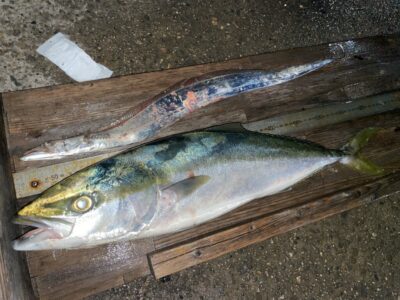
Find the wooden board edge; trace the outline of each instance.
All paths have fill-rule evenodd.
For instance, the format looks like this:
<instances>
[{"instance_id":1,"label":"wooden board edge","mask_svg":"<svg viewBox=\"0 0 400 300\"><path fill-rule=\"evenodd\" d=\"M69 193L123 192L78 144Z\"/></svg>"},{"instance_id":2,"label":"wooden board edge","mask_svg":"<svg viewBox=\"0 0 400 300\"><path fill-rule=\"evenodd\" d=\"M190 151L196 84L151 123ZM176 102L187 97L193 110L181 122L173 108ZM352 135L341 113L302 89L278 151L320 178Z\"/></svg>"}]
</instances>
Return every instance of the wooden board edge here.
<instances>
[{"instance_id":1,"label":"wooden board edge","mask_svg":"<svg viewBox=\"0 0 400 300\"><path fill-rule=\"evenodd\" d=\"M28 270L22 253L17 252L11 248L11 240L17 236L17 232L15 226L11 223L11 219L14 215L16 210L15 203L13 196L15 194L13 190L13 184L11 178L11 171L6 142L6 132L3 120L1 120L0 125L0 214L0 299L35 299ZM0 96L0 115L4 117L3 103L1 93Z\"/></svg>"},{"instance_id":2,"label":"wooden board edge","mask_svg":"<svg viewBox=\"0 0 400 300\"><path fill-rule=\"evenodd\" d=\"M200 263L205 262L231 252L303 226L363 205L387 196L394 193L398 193L400 189L400 173L398 172L382 178L365 185L337 192L337 193L313 200L304 204L250 221L238 226L220 231L214 234L208 235L196 240L151 253L148 256L150 268L154 276L158 279L177 272Z\"/></svg>"},{"instance_id":3,"label":"wooden board edge","mask_svg":"<svg viewBox=\"0 0 400 300\"><path fill-rule=\"evenodd\" d=\"M8 116L6 110L4 106L5 102L3 98L4 93L0 93L0 115L1 119L0 130L1 130L0 137L2 140L2 146L6 147L0 151L1 155L4 155L5 161L9 170L11 174L15 172L15 167L9 151L9 143L8 143L10 136L9 131ZM13 190L14 189L14 185L12 185Z\"/></svg>"}]
</instances>

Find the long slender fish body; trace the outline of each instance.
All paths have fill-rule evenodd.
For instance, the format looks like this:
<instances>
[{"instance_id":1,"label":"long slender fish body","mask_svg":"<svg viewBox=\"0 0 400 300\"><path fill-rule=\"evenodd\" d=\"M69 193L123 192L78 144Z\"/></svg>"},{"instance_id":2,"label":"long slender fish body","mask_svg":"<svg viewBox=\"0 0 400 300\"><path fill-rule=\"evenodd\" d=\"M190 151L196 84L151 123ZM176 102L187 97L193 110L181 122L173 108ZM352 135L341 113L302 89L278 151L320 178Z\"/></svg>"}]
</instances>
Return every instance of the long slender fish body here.
<instances>
[{"instance_id":1,"label":"long slender fish body","mask_svg":"<svg viewBox=\"0 0 400 300\"><path fill-rule=\"evenodd\" d=\"M205 222L228 212L254 199L283 191L328 165L339 161L359 169L367 167L378 174L374 167L352 155L359 149L372 133L371 129L368 133L363 133L344 150L330 150L316 144L287 137L252 133L197 132L181 135L140 147L131 151L108 159L98 164L78 172L50 188L36 200L21 210L15 222L19 224L32 225L39 228L29 232L14 242L14 249L19 250L30 250L89 247L109 242L157 236L182 230Z\"/></svg>"},{"instance_id":2,"label":"long slender fish body","mask_svg":"<svg viewBox=\"0 0 400 300\"><path fill-rule=\"evenodd\" d=\"M145 103L145 107L140 111L130 111L104 129L98 132L74 137L63 140L58 140L46 143L25 153L21 159L26 161L31 160L48 160L57 159L72 155L88 153L97 153L112 149L116 149L144 141L158 134L161 130L175 123L188 114L200 108L230 97L287 82L316 70L330 63L332 59L326 59L307 64L288 68L280 71L274 72L259 70L243 70L227 71L222 74L216 75L212 74L184 81L179 85Z\"/></svg>"}]
</instances>

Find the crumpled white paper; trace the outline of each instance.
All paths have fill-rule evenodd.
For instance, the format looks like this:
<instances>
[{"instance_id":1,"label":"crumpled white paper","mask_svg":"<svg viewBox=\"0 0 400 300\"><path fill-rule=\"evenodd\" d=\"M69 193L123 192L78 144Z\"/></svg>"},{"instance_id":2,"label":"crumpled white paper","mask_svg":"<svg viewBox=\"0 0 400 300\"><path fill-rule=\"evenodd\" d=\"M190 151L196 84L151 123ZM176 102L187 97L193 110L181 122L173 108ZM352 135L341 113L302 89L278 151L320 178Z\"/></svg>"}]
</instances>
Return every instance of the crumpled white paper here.
<instances>
[{"instance_id":1,"label":"crumpled white paper","mask_svg":"<svg viewBox=\"0 0 400 300\"><path fill-rule=\"evenodd\" d=\"M57 33L36 49L38 53L44 56L64 71L71 78L79 82L107 78L111 77L113 71L102 65L97 63L85 52L65 35L61 33Z\"/></svg>"}]
</instances>

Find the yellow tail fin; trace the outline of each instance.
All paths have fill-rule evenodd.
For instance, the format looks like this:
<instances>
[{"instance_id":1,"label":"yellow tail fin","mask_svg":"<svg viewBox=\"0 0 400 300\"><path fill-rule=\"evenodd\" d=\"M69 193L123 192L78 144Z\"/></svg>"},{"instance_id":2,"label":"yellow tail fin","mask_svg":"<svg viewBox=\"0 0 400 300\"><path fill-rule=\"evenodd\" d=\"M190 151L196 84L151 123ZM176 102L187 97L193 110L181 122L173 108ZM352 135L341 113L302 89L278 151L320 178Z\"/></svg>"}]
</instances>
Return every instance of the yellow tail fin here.
<instances>
[{"instance_id":1,"label":"yellow tail fin","mask_svg":"<svg viewBox=\"0 0 400 300\"><path fill-rule=\"evenodd\" d=\"M360 151L368 142L379 130L378 128L366 128L358 133L355 137L342 147L343 151L349 155L340 161L343 163L354 169L366 174L373 175L380 175L384 173L384 169L382 167L378 166L362 157L359 153Z\"/></svg>"}]
</instances>

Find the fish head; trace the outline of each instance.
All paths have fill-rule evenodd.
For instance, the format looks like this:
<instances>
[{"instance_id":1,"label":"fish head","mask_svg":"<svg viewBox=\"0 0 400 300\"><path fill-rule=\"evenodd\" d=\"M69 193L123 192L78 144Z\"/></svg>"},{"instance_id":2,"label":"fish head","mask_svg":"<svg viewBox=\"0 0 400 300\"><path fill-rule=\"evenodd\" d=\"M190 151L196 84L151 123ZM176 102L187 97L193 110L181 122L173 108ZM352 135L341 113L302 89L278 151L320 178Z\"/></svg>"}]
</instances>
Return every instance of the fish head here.
<instances>
[{"instance_id":1,"label":"fish head","mask_svg":"<svg viewBox=\"0 0 400 300\"><path fill-rule=\"evenodd\" d=\"M18 216L14 219L14 223L21 225L33 226L37 228L29 231L13 242L13 249L24 251L34 250L76 248L86 247L94 245L96 240L103 240L111 235L115 236L119 234L118 229L109 224L114 224L120 210L118 198L109 191L110 187L103 183L107 176L106 172L99 173L99 168L89 168L72 175L48 189L35 200L20 210Z\"/></svg>"},{"instance_id":2,"label":"fish head","mask_svg":"<svg viewBox=\"0 0 400 300\"><path fill-rule=\"evenodd\" d=\"M26 151L20 159L23 161L50 160L55 160L63 158L67 156L78 155L89 152L98 152L96 151L101 145L94 139L88 139L83 135L63 140L56 140L47 142L30 150Z\"/></svg>"},{"instance_id":3,"label":"fish head","mask_svg":"<svg viewBox=\"0 0 400 300\"><path fill-rule=\"evenodd\" d=\"M48 160L59 159L63 157L62 155L56 152L53 152L51 148L53 143L47 143L42 145L25 152L21 158L22 161L27 161L44 160Z\"/></svg>"}]
</instances>

